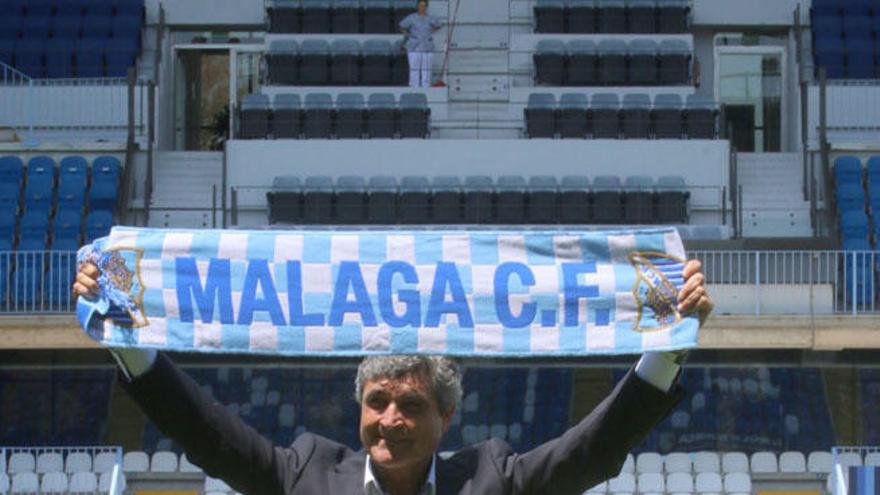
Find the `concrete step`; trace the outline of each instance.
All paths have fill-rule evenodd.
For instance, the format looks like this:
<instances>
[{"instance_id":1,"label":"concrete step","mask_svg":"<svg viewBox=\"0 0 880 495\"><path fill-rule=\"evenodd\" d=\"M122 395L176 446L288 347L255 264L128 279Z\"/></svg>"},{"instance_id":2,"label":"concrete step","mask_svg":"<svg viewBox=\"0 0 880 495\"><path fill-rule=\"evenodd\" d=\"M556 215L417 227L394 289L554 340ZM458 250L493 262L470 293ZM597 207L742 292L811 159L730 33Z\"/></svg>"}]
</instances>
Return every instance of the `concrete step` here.
<instances>
[{"instance_id":1,"label":"concrete step","mask_svg":"<svg viewBox=\"0 0 880 495\"><path fill-rule=\"evenodd\" d=\"M161 152L156 155L152 206L156 208L197 208L210 209L215 193L217 204L220 204L222 177L222 152Z\"/></svg>"}]
</instances>

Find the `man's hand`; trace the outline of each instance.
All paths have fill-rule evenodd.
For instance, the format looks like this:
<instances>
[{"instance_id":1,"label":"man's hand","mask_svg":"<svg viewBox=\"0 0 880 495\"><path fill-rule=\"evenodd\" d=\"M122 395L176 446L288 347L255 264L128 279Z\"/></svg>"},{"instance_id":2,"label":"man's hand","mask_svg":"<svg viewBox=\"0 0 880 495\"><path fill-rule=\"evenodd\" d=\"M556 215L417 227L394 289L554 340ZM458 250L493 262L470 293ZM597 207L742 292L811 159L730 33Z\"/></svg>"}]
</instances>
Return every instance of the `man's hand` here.
<instances>
[{"instance_id":1,"label":"man's hand","mask_svg":"<svg viewBox=\"0 0 880 495\"><path fill-rule=\"evenodd\" d=\"M685 282L678 296L679 303L678 307L679 313L686 314L697 312L702 326L714 306L714 305L708 293L705 288L705 278L702 272L702 265L700 261L696 260L690 260L686 262L683 271L683 275Z\"/></svg>"},{"instance_id":2,"label":"man's hand","mask_svg":"<svg viewBox=\"0 0 880 495\"><path fill-rule=\"evenodd\" d=\"M80 268L76 276L76 279L73 285L73 293L75 297L83 296L88 299L96 297L99 292L99 288L97 280L100 273L97 267L91 263L84 263Z\"/></svg>"}]
</instances>

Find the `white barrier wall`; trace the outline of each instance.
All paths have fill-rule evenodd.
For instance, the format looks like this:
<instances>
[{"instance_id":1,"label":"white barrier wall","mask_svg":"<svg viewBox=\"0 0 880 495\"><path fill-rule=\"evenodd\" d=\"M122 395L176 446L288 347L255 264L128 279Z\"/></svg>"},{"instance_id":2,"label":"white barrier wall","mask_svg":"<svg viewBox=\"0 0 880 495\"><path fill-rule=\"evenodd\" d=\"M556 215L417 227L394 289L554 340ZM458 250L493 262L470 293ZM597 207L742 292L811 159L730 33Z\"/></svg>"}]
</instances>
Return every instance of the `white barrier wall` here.
<instances>
[{"instance_id":1,"label":"white barrier wall","mask_svg":"<svg viewBox=\"0 0 880 495\"><path fill-rule=\"evenodd\" d=\"M166 0L161 2L166 16L166 23L170 25L180 25L189 26L196 25L225 26L262 25L265 21L265 5L264 0Z\"/></svg>"}]
</instances>

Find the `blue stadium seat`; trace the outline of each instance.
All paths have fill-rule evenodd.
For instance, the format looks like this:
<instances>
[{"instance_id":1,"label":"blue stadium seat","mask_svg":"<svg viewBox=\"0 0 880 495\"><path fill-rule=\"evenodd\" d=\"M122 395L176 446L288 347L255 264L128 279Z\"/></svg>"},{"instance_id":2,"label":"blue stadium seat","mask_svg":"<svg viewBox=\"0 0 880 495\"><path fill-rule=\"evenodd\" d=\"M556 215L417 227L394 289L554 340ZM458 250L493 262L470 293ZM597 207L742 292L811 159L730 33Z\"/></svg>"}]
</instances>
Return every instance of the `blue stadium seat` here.
<instances>
[{"instance_id":1,"label":"blue stadium seat","mask_svg":"<svg viewBox=\"0 0 880 495\"><path fill-rule=\"evenodd\" d=\"M305 179L304 189L303 216L304 223L308 224L327 225L333 223L333 205L334 195L332 178L328 176L310 176Z\"/></svg>"},{"instance_id":2,"label":"blue stadium seat","mask_svg":"<svg viewBox=\"0 0 880 495\"><path fill-rule=\"evenodd\" d=\"M46 18L53 15L53 0L28 0L24 3L27 16L35 18L40 17Z\"/></svg>"},{"instance_id":3,"label":"blue stadium seat","mask_svg":"<svg viewBox=\"0 0 880 495\"><path fill-rule=\"evenodd\" d=\"M588 116L589 102L586 94L580 93L565 93L560 96L559 109L557 113L556 128L561 138L585 138L589 132L588 125Z\"/></svg>"},{"instance_id":4,"label":"blue stadium seat","mask_svg":"<svg viewBox=\"0 0 880 495\"><path fill-rule=\"evenodd\" d=\"M0 62L4 63L8 65L14 65L15 41L11 39L0 39ZM2 26L0 26L0 33L4 32ZM0 22L2 22L1 18Z\"/></svg>"},{"instance_id":5,"label":"blue stadium seat","mask_svg":"<svg viewBox=\"0 0 880 495\"><path fill-rule=\"evenodd\" d=\"M406 176L401 179L400 185L398 219L399 223L406 224L425 224L430 223L431 214L430 203L431 192L429 182L426 176Z\"/></svg>"},{"instance_id":6,"label":"blue stadium seat","mask_svg":"<svg viewBox=\"0 0 880 495\"><path fill-rule=\"evenodd\" d=\"M335 134L337 138L352 138L359 139L363 137L365 126L365 113L366 109L363 94L359 93L338 93L336 100L335 129Z\"/></svg>"},{"instance_id":7,"label":"blue stadium seat","mask_svg":"<svg viewBox=\"0 0 880 495\"><path fill-rule=\"evenodd\" d=\"M80 17L85 13L85 9L88 2L87 0L64 0L56 3L56 19L59 17Z\"/></svg>"},{"instance_id":8,"label":"blue stadium seat","mask_svg":"<svg viewBox=\"0 0 880 495\"><path fill-rule=\"evenodd\" d=\"M0 183L18 182L19 185L24 175L24 165L21 159L15 156L2 156L0 159Z\"/></svg>"},{"instance_id":9,"label":"blue stadium seat","mask_svg":"<svg viewBox=\"0 0 880 495\"><path fill-rule=\"evenodd\" d=\"M113 224L112 212L103 210L97 210L87 214L85 228L85 242L90 243L99 237L103 237L108 235Z\"/></svg>"},{"instance_id":10,"label":"blue stadium seat","mask_svg":"<svg viewBox=\"0 0 880 495\"><path fill-rule=\"evenodd\" d=\"M273 99L272 136L277 139L286 138L299 138L302 131L301 101L299 94L276 94Z\"/></svg>"},{"instance_id":11,"label":"blue stadium seat","mask_svg":"<svg viewBox=\"0 0 880 495\"><path fill-rule=\"evenodd\" d=\"M18 219L16 211L9 209L0 209L0 243L10 249L14 240L16 228L17 220ZM0 247L0 251L5 250L3 247Z\"/></svg>"},{"instance_id":12,"label":"blue stadium seat","mask_svg":"<svg viewBox=\"0 0 880 495\"><path fill-rule=\"evenodd\" d=\"M557 110L556 97L551 93L533 93L529 95L527 104L524 110L527 137L532 138L551 138L555 136L557 124Z\"/></svg>"},{"instance_id":13,"label":"blue stadium seat","mask_svg":"<svg viewBox=\"0 0 880 495\"><path fill-rule=\"evenodd\" d=\"M372 224L388 225L397 223L397 202L398 186L396 178L391 176L375 176L369 178L367 190L368 195L367 200L367 223Z\"/></svg>"},{"instance_id":14,"label":"blue stadium seat","mask_svg":"<svg viewBox=\"0 0 880 495\"><path fill-rule=\"evenodd\" d=\"M69 210L77 212L81 212L85 203L85 193L87 184L88 164L84 158L80 156L70 156L62 159L59 168L59 176L57 196L58 211Z\"/></svg>"},{"instance_id":15,"label":"blue stadium seat","mask_svg":"<svg viewBox=\"0 0 880 495\"><path fill-rule=\"evenodd\" d=\"M82 38L105 39L110 38L112 33L112 17L103 15L85 15L82 20Z\"/></svg>"},{"instance_id":16,"label":"blue stadium seat","mask_svg":"<svg viewBox=\"0 0 880 495\"><path fill-rule=\"evenodd\" d=\"M113 0L84 0L84 8L83 15L104 16L112 16L114 13L114 9Z\"/></svg>"},{"instance_id":17,"label":"blue stadium seat","mask_svg":"<svg viewBox=\"0 0 880 495\"><path fill-rule=\"evenodd\" d=\"M390 42L384 39L369 39L362 44L361 57L361 73L360 80L361 84L369 86L378 86L389 85L392 80L391 68L392 56L392 47Z\"/></svg>"},{"instance_id":18,"label":"blue stadium seat","mask_svg":"<svg viewBox=\"0 0 880 495\"><path fill-rule=\"evenodd\" d=\"M854 210L843 212L841 216L841 232L844 240L851 239L867 239L869 230L868 221L868 217L864 211Z\"/></svg>"},{"instance_id":19,"label":"blue stadium seat","mask_svg":"<svg viewBox=\"0 0 880 495\"><path fill-rule=\"evenodd\" d=\"M134 66L139 51L138 44L138 38L122 38L109 43L105 51L106 69L106 73L107 77L126 77L129 68Z\"/></svg>"},{"instance_id":20,"label":"blue stadium seat","mask_svg":"<svg viewBox=\"0 0 880 495\"><path fill-rule=\"evenodd\" d=\"M391 93L373 93L368 96L367 105L366 124L367 134L369 138L393 138L397 130L397 109L394 95Z\"/></svg>"},{"instance_id":21,"label":"blue stadium seat","mask_svg":"<svg viewBox=\"0 0 880 495\"><path fill-rule=\"evenodd\" d=\"M841 213L849 211L864 211L865 207L865 193L864 189L861 185L847 184L837 185L836 195L838 204L838 209Z\"/></svg>"},{"instance_id":22,"label":"blue stadium seat","mask_svg":"<svg viewBox=\"0 0 880 495\"><path fill-rule=\"evenodd\" d=\"M867 179L869 187L872 186L880 186L880 156L873 156L868 159L866 167L867 169Z\"/></svg>"},{"instance_id":23,"label":"blue stadium seat","mask_svg":"<svg viewBox=\"0 0 880 495\"><path fill-rule=\"evenodd\" d=\"M132 39L138 42L140 41L142 24L141 17L132 15L119 15L113 18L112 17L111 32L113 39Z\"/></svg>"},{"instance_id":24,"label":"blue stadium seat","mask_svg":"<svg viewBox=\"0 0 880 495\"><path fill-rule=\"evenodd\" d=\"M59 210L55 217L52 226L52 249L58 251L66 251L79 249L80 244L81 229L83 217L81 211L69 210Z\"/></svg>"},{"instance_id":25,"label":"blue stadium seat","mask_svg":"<svg viewBox=\"0 0 880 495\"><path fill-rule=\"evenodd\" d=\"M81 34L81 17L78 15L61 15L57 16L52 19L52 31L54 39L62 39L70 41L79 38ZM62 3L62 5L66 5L66 3Z\"/></svg>"},{"instance_id":26,"label":"blue stadium seat","mask_svg":"<svg viewBox=\"0 0 880 495\"><path fill-rule=\"evenodd\" d=\"M48 18L37 16L38 17L30 16L22 19L21 35L23 39L30 40L45 40L49 38L50 32L50 23Z\"/></svg>"},{"instance_id":27,"label":"blue stadium seat","mask_svg":"<svg viewBox=\"0 0 880 495\"><path fill-rule=\"evenodd\" d=\"M76 73L77 77L104 77L105 73L104 68L104 55L106 40L90 38L85 38L80 40L76 44L76 52L75 56L76 64Z\"/></svg>"},{"instance_id":28,"label":"blue stadium seat","mask_svg":"<svg viewBox=\"0 0 880 495\"><path fill-rule=\"evenodd\" d=\"M143 19L144 15L144 0L114 0L114 12L116 16L134 16Z\"/></svg>"},{"instance_id":29,"label":"blue stadium seat","mask_svg":"<svg viewBox=\"0 0 880 495\"><path fill-rule=\"evenodd\" d=\"M48 77L53 78L70 78L74 76L73 65L73 45L70 39L54 38L47 42L46 49L46 72Z\"/></svg>"},{"instance_id":30,"label":"blue stadium seat","mask_svg":"<svg viewBox=\"0 0 880 495\"><path fill-rule=\"evenodd\" d=\"M459 177L445 175L432 177L431 184L432 222L440 224L457 224L463 222L462 205L462 186Z\"/></svg>"},{"instance_id":31,"label":"blue stadium seat","mask_svg":"<svg viewBox=\"0 0 880 495\"><path fill-rule=\"evenodd\" d=\"M7 0L0 3L0 19L7 16L12 17L24 16L24 5L26 0Z\"/></svg>"},{"instance_id":32,"label":"blue stadium seat","mask_svg":"<svg viewBox=\"0 0 880 495\"><path fill-rule=\"evenodd\" d=\"M366 218L366 185L363 176L340 176L336 182L336 212L335 216L337 223L344 224L360 224L364 222Z\"/></svg>"},{"instance_id":33,"label":"blue stadium seat","mask_svg":"<svg viewBox=\"0 0 880 495\"><path fill-rule=\"evenodd\" d=\"M533 62L535 69L535 85L561 86L565 83L566 73L565 68L566 50L565 45L562 41L554 39L538 40L533 57Z\"/></svg>"},{"instance_id":34,"label":"blue stadium seat","mask_svg":"<svg viewBox=\"0 0 880 495\"><path fill-rule=\"evenodd\" d=\"M16 16L4 16L0 15L0 40L5 41L12 41L17 40L20 36L20 30L23 22L22 17Z\"/></svg>"},{"instance_id":35,"label":"blue stadium seat","mask_svg":"<svg viewBox=\"0 0 880 495\"><path fill-rule=\"evenodd\" d=\"M811 28L814 34L818 37L824 38L835 37L842 37L843 29L842 17L836 14L828 15L815 14L815 11L811 21Z\"/></svg>"},{"instance_id":36,"label":"blue stadium seat","mask_svg":"<svg viewBox=\"0 0 880 495\"><path fill-rule=\"evenodd\" d=\"M44 249L49 230L49 211L33 210L25 212L21 217L19 228L19 249L23 243L30 245L38 243L42 246L38 249Z\"/></svg>"},{"instance_id":37,"label":"blue stadium seat","mask_svg":"<svg viewBox=\"0 0 880 495\"><path fill-rule=\"evenodd\" d=\"M837 184L852 184L861 186L863 179L863 168L860 159L854 156L842 156L834 159L834 174Z\"/></svg>"},{"instance_id":38,"label":"blue stadium seat","mask_svg":"<svg viewBox=\"0 0 880 495\"><path fill-rule=\"evenodd\" d=\"M874 24L870 13L854 13L843 16L843 31L848 49L851 47L851 42L861 40L866 40L870 41L873 36Z\"/></svg>"},{"instance_id":39,"label":"blue stadium seat","mask_svg":"<svg viewBox=\"0 0 880 495\"><path fill-rule=\"evenodd\" d=\"M121 173L121 165L117 158L110 156L99 156L93 162L91 171L92 179L92 183L89 193L89 206L91 210L102 209L112 213L115 210L118 192L117 191Z\"/></svg>"},{"instance_id":40,"label":"blue stadium seat","mask_svg":"<svg viewBox=\"0 0 880 495\"><path fill-rule=\"evenodd\" d=\"M33 78L44 78L46 73L43 59L45 52L45 39L21 39L15 45L15 64L17 69L29 76Z\"/></svg>"},{"instance_id":41,"label":"blue stadium seat","mask_svg":"<svg viewBox=\"0 0 880 495\"><path fill-rule=\"evenodd\" d=\"M24 197L25 208L28 210L41 210L48 213L53 205L56 171L55 162L50 158L46 156L37 156L29 160L27 171L27 178L25 186Z\"/></svg>"},{"instance_id":42,"label":"blue stadium seat","mask_svg":"<svg viewBox=\"0 0 880 495\"><path fill-rule=\"evenodd\" d=\"M814 42L814 61L817 68L824 67L828 78L841 78L845 77L845 60L846 52L843 39L835 37L830 38L823 38Z\"/></svg>"},{"instance_id":43,"label":"blue stadium seat","mask_svg":"<svg viewBox=\"0 0 880 495\"><path fill-rule=\"evenodd\" d=\"M528 181L526 207L525 221L530 224L556 224L559 220L559 186L556 177L547 175L529 177Z\"/></svg>"}]
</instances>

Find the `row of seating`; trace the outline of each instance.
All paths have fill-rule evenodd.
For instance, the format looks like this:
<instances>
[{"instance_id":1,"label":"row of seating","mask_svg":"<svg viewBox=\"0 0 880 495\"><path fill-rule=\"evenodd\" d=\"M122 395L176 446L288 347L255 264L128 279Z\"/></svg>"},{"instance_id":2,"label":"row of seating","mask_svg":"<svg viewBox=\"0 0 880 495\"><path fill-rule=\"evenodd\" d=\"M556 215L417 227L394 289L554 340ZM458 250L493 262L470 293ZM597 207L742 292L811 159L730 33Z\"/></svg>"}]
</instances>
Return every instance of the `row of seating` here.
<instances>
[{"instance_id":1,"label":"row of seating","mask_svg":"<svg viewBox=\"0 0 880 495\"><path fill-rule=\"evenodd\" d=\"M139 34L142 26L142 16L138 15L115 16L105 15L91 15L87 16L71 15L54 17L49 20L44 17L8 17L0 19L0 39L16 39L45 40L51 38L56 39L75 40L80 38L107 39L121 39L130 38Z\"/></svg>"},{"instance_id":2,"label":"row of seating","mask_svg":"<svg viewBox=\"0 0 880 495\"><path fill-rule=\"evenodd\" d=\"M332 138L428 138L430 112L425 94L419 93L403 93L398 104L391 93L371 93L366 101L361 93L338 93L334 104L332 96L326 93L308 93L302 105L299 94L279 94L274 96L271 106L268 95L252 94L243 96L240 114L240 126L238 136L243 139L292 138L321 139Z\"/></svg>"},{"instance_id":3,"label":"row of seating","mask_svg":"<svg viewBox=\"0 0 880 495\"><path fill-rule=\"evenodd\" d=\"M851 156L842 156L835 159L834 163L835 189L842 235L845 249L864 250L870 250L868 239L873 231L874 236L880 238L880 156L870 157L864 167L859 157ZM869 226L868 213L873 219L873 225Z\"/></svg>"},{"instance_id":4,"label":"row of seating","mask_svg":"<svg viewBox=\"0 0 880 495\"><path fill-rule=\"evenodd\" d=\"M402 86L407 85L409 68L406 53L401 49L401 40L393 42L385 39L370 39L362 43L349 39L334 40L332 44L322 39L307 39L300 44L293 40L276 40L271 42L265 56L267 69L267 80L270 84L319 86L327 85Z\"/></svg>"},{"instance_id":5,"label":"row of seating","mask_svg":"<svg viewBox=\"0 0 880 495\"><path fill-rule=\"evenodd\" d=\"M78 472L69 476L65 473L59 472L52 472L41 475L30 472L15 473L11 478L5 474L0 473L0 493L23 494L39 493L44 494L56 494L60 495L73 493L82 494L90 494L95 493L106 494L110 491L112 480L112 473L101 473L100 477L90 472Z\"/></svg>"},{"instance_id":6,"label":"row of seating","mask_svg":"<svg viewBox=\"0 0 880 495\"><path fill-rule=\"evenodd\" d=\"M144 13L144 0L5 0L0 3L0 17L15 17L19 16L38 17L89 15L118 16L136 15L143 17Z\"/></svg>"},{"instance_id":7,"label":"row of seating","mask_svg":"<svg viewBox=\"0 0 880 495\"><path fill-rule=\"evenodd\" d=\"M64 210L60 211L51 219L47 211L27 211L18 218L7 211L0 212L0 251L42 251L48 249L54 251L75 251L84 244L107 235L112 224L112 213L105 210L93 211L84 216L81 212Z\"/></svg>"},{"instance_id":8,"label":"row of seating","mask_svg":"<svg viewBox=\"0 0 880 495\"><path fill-rule=\"evenodd\" d=\"M659 44L652 40L638 39L627 42L616 39L605 39L596 44L591 40L572 40L566 44L557 39L545 39L538 42L533 57L536 84L555 86L579 86L612 85L643 86L686 85L690 83L692 48L687 42L677 39L663 40Z\"/></svg>"},{"instance_id":9,"label":"row of seating","mask_svg":"<svg viewBox=\"0 0 880 495\"><path fill-rule=\"evenodd\" d=\"M751 477L745 473L729 473L722 476L716 473L701 473L694 477L687 473L673 473L666 477L658 473L642 473L636 477L629 473L623 473L588 490L584 494L649 494L664 493L685 494L700 493L698 494L725 493L732 495L744 495L752 493Z\"/></svg>"},{"instance_id":10,"label":"row of seating","mask_svg":"<svg viewBox=\"0 0 880 495\"><path fill-rule=\"evenodd\" d=\"M819 474L829 474L833 466L833 459L830 452L816 451L809 453L809 458L799 451L786 451L779 454L769 451L760 451L749 454L737 451L720 453L707 451L689 453L673 452L663 455L656 452L643 452L635 456L629 455L621 471L635 474L652 473L668 474L681 473L695 474L708 473L719 473L724 474L740 472L745 473L798 473L809 472ZM880 453L864 459L865 464L880 462ZM854 458L848 457L845 462L856 462ZM858 459L858 465L863 461Z\"/></svg>"},{"instance_id":11,"label":"row of seating","mask_svg":"<svg viewBox=\"0 0 880 495\"><path fill-rule=\"evenodd\" d=\"M416 11L415 0L274 0L267 6L268 22L268 31L272 33L368 33L372 34L399 33L399 22L408 15Z\"/></svg>"},{"instance_id":12,"label":"row of seating","mask_svg":"<svg viewBox=\"0 0 880 495\"><path fill-rule=\"evenodd\" d=\"M585 93L563 93L558 103L552 93L532 93L524 111L527 138L576 138L613 139L625 138L632 139L715 139L718 135L718 107L715 102L695 95L688 95L685 106L679 94L657 94L652 102L648 94L626 94L621 101L618 95L613 93L594 93L590 99Z\"/></svg>"},{"instance_id":13,"label":"row of seating","mask_svg":"<svg viewBox=\"0 0 880 495\"><path fill-rule=\"evenodd\" d=\"M7 472L13 474L24 472L34 472L38 474L43 474L51 472L60 472L71 474L82 472L93 472L99 474L112 471L117 462L116 453L111 451L96 452L94 457L90 451L82 450L71 451L64 449L62 450L52 450L36 453L29 450L16 450L11 453L8 460L4 458L0 459L0 472Z\"/></svg>"},{"instance_id":14,"label":"row of seating","mask_svg":"<svg viewBox=\"0 0 880 495\"><path fill-rule=\"evenodd\" d=\"M867 0L857 0L850 2L829 1L821 2L814 2L811 12L811 28L813 35L813 54L816 68L825 67L829 78L869 79L878 77L879 64L877 59L880 45L880 10Z\"/></svg>"},{"instance_id":15,"label":"row of seating","mask_svg":"<svg viewBox=\"0 0 880 495\"><path fill-rule=\"evenodd\" d=\"M139 39L130 38L115 40L86 38L77 40L64 39L36 40L0 40L0 62L14 67L30 77L38 78L105 77L125 77L129 68L135 64L139 51Z\"/></svg>"},{"instance_id":16,"label":"row of seating","mask_svg":"<svg viewBox=\"0 0 880 495\"><path fill-rule=\"evenodd\" d=\"M634 33L643 34L662 33L667 34L688 32L689 28L690 3L685 0L536 0L534 7L535 33Z\"/></svg>"},{"instance_id":17,"label":"row of seating","mask_svg":"<svg viewBox=\"0 0 880 495\"><path fill-rule=\"evenodd\" d=\"M628 177L625 182L616 176L598 176L591 182L587 176L565 176L559 183L553 176L533 176L527 181L523 176L501 176L495 181L487 176L470 176L462 180L455 176L438 176L430 180L422 176L403 176L399 185L394 177L376 176L366 181L361 176L342 176L334 182L329 176L309 176L301 183L298 176L280 176L275 179L272 190L267 195L271 223L342 224L560 224L616 224L687 223L687 204L689 196L683 178L677 176L661 177L656 186L652 178L644 176Z\"/></svg>"}]
</instances>

